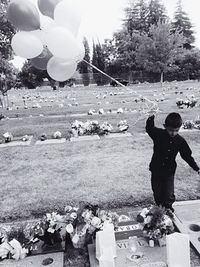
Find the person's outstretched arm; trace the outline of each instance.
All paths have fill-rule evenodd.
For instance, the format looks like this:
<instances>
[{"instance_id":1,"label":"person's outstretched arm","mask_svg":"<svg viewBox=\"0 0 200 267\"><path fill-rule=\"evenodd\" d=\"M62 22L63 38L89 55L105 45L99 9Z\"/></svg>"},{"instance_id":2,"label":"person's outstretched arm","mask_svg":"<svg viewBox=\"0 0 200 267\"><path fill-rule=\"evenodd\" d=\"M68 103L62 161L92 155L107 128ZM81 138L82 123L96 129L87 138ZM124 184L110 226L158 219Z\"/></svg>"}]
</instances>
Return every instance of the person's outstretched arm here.
<instances>
[{"instance_id":1,"label":"person's outstretched arm","mask_svg":"<svg viewBox=\"0 0 200 267\"><path fill-rule=\"evenodd\" d=\"M155 115L153 115L149 117L148 118L146 122L146 128L145 126L146 131L151 138L154 139L156 136L156 134L158 130L157 126L156 128L155 125L154 121Z\"/></svg>"},{"instance_id":2,"label":"person's outstretched arm","mask_svg":"<svg viewBox=\"0 0 200 267\"><path fill-rule=\"evenodd\" d=\"M188 144L185 140L186 139L184 139L181 146L179 151L182 158L184 160L188 163L189 166L199 173L200 173L200 169L199 167L192 156L192 152Z\"/></svg>"}]
</instances>

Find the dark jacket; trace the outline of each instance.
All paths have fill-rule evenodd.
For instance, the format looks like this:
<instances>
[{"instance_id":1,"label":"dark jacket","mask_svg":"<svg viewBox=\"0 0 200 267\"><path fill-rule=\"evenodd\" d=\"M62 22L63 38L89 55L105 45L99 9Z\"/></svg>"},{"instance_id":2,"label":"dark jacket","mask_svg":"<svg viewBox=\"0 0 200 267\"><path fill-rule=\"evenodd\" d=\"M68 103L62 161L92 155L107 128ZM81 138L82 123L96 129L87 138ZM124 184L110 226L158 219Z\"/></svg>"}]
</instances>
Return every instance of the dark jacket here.
<instances>
[{"instance_id":1,"label":"dark jacket","mask_svg":"<svg viewBox=\"0 0 200 267\"><path fill-rule=\"evenodd\" d=\"M149 167L150 171L159 173L160 174L164 173L169 175L175 173L177 164L175 160L178 153L179 152L181 156L196 172L200 169L192 156L192 152L189 146L184 138L178 134L174 137L170 137L166 129L157 128L154 124L154 116L152 116L147 119L146 126L146 131L153 141L154 145L154 150L152 158Z\"/></svg>"}]
</instances>

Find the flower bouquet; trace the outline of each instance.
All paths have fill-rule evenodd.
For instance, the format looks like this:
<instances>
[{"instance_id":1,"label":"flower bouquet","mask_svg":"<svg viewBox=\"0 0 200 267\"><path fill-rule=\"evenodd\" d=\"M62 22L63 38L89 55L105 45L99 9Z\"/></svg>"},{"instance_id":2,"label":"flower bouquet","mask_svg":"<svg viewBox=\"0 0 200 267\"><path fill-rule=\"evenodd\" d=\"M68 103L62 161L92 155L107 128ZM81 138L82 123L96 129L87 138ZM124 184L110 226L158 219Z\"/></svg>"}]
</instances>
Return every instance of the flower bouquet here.
<instances>
[{"instance_id":1,"label":"flower bouquet","mask_svg":"<svg viewBox=\"0 0 200 267\"><path fill-rule=\"evenodd\" d=\"M67 230L71 228L73 228L73 224L76 218L77 218L77 213L75 212L79 209L70 207L70 209L65 209L65 214L61 215L56 212L48 213L45 215L43 219L42 219L32 227L32 231L28 231L31 233L30 238L32 235L31 241L35 240L36 238L44 242L44 246L46 246L50 247L55 246L59 244L61 244L61 242L65 240Z\"/></svg>"},{"instance_id":2,"label":"flower bouquet","mask_svg":"<svg viewBox=\"0 0 200 267\"><path fill-rule=\"evenodd\" d=\"M112 222L116 227L117 225L119 216L115 213L102 210L97 206L89 205L85 205L84 207L80 208L78 212L78 216L75 222L75 227L73 228L71 227L66 230L70 234L72 242L74 247L79 248L83 248L85 244L95 238L96 232L102 229L105 222L106 221Z\"/></svg>"},{"instance_id":3,"label":"flower bouquet","mask_svg":"<svg viewBox=\"0 0 200 267\"><path fill-rule=\"evenodd\" d=\"M5 142L5 143L9 143L9 142L13 141L13 135L9 132L4 133L3 135Z\"/></svg>"},{"instance_id":4,"label":"flower bouquet","mask_svg":"<svg viewBox=\"0 0 200 267\"><path fill-rule=\"evenodd\" d=\"M150 244L155 242L156 242L160 244L162 243L158 241L163 241L165 238L165 236L174 232L173 218L173 214L169 212L169 211L162 207L154 206L149 207L151 208L145 208L139 213L137 217L137 221L139 222L144 235L150 242L151 240Z\"/></svg>"},{"instance_id":5,"label":"flower bouquet","mask_svg":"<svg viewBox=\"0 0 200 267\"><path fill-rule=\"evenodd\" d=\"M85 122L79 121L77 120L72 123L71 128L72 129L71 131L73 135L74 136L76 137L85 135L100 134L107 134L107 133L112 131L113 128L112 127L109 123L105 122L101 125L99 125L98 121L94 120L93 121L89 120Z\"/></svg>"}]
</instances>

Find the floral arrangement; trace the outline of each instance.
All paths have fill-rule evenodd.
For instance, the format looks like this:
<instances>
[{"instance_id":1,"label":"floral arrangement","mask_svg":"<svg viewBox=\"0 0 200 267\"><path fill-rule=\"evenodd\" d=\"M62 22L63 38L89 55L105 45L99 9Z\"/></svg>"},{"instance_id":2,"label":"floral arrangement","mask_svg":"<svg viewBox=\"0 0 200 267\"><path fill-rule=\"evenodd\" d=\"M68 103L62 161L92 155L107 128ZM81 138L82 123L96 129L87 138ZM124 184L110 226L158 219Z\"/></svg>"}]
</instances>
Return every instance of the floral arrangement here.
<instances>
[{"instance_id":1,"label":"floral arrangement","mask_svg":"<svg viewBox=\"0 0 200 267\"><path fill-rule=\"evenodd\" d=\"M115 213L102 210L97 206L92 205L88 204L87 205L83 204L77 211L75 217L75 212L73 217L74 219L73 223L67 224L66 228L65 228L68 234L69 234L74 247L78 248L76 247L82 248L85 244L87 240L94 236L96 232L102 229L105 222L108 221L114 224L115 228L117 225L119 220L119 216ZM71 208L69 205L67 208L69 211Z\"/></svg>"},{"instance_id":2,"label":"floral arrangement","mask_svg":"<svg viewBox=\"0 0 200 267\"><path fill-rule=\"evenodd\" d=\"M109 123L105 122L101 125L99 125L98 121L95 120L91 121L89 120L85 122L86 123L77 120L73 122L71 126L72 130L72 134L75 136L89 135L96 134L105 134L111 131L112 130L112 126Z\"/></svg>"},{"instance_id":3,"label":"floral arrangement","mask_svg":"<svg viewBox=\"0 0 200 267\"><path fill-rule=\"evenodd\" d=\"M200 121L198 120L192 121L194 120L186 120L183 124L183 129L200 129Z\"/></svg>"},{"instance_id":4,"label":"floral arrangement","mask_svg":"<svg viewBox=\"0 0 200 267\"><path fill-rule=\"evenodd\" d=\"M55 139L59 139L63 136L62 135L60 131L57 131L53 133L52 137Z\"/></svg>"},{"instance_id":5,"label":"floral arrangement","mask_svg":"<svg viewBox=\"0 0 200 267\"><path fill-rule=\"evenodd\" d=\"M173 220L173 214L169 212L169 211L162 207L154 206L149 207L151 208L145 208L138 214L137 219L137 220L140 224L143 231L144 236L145 236L151 240L158 240L167 235L173 233L174 229Z\"/></svg>"},{"instance_id":6,"label":"floral arrangement","mask_svg":"<svg viewBox=\"0 0 200 267\"><path fill-rule=\"evenodd\" d=\"M192 108L196 106L197 102L198 101L194 98L190 98L192 99L183 100L181 99L177 99L176 104L179 108L183 109L185 107L190 108L188 107Z\"/></svg>"},{"instance_id":7,"label":"floral arrangement","mask_svg":"<svg viewBox=\"0 0 200 267\"><path fill-rule=\"evenodd\" d=\"M24 135L21 139L24 143L25 142L29 140L29 136L28 135Z\"/></svg>"},{"instance_id":8,"label":"floral arrangement","mask_svg":"<svg viewBox=\"0 0 200 267\"><path fill-rule=\"evenodd\" d=\"M13 139L13 135L9 132L4 133L3 135L5 142L6 143L11 142Z\"/></svg>"},{"instance_id":9,"label":"floral arrangement","mask_svg":"<svg viewBox=\"0 0 200 267\"><path fill-rule=\"evenodd\" d=\"M120 131L120 132L124 132L128 130L129 126L126 120L122 120L118 123L118 127Z\"/></svg>"}]
</instances>

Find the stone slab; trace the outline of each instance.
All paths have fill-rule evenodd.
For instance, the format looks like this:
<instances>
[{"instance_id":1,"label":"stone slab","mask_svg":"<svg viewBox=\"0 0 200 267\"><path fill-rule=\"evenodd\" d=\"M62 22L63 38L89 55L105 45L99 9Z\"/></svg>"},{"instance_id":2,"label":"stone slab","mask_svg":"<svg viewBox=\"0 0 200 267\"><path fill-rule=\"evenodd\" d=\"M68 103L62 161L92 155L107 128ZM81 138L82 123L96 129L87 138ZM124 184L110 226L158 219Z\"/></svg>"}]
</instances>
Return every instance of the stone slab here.
<instances>
[{"instance_id":1,"label":"stone slab","mask_svg":"<svg viewBox=\"0 0 200 267\"><path fill-rule=\"evenodd\" d=\"M66 139L64 138L60 138L62 139L48 139L44 141L38 140L38 142L37 140L35 144L38 145L54 144L59 144L67 142L66 141Z\"/></svg>"},{"instance_id":2,"label":"stone slab","mask_svg":"<svg viewBox=\"0 0 200 267\"><path fill-rule=\"evenodd\" d=\"M107 135L103 136L106 138L121 138L128 137L132 137L132 134L127 132L125 133L111 133Z\"/></svg>"},{"instance_id":3,"label":"stone slab","mask_svg":"<svg viewBox=\"0 0 200 267\"><path fill-rule=\"evenodd\" d=\"M0 144L0 148L10 147L21 146L29 146L32 140L33 136L29 136L29 140L27 141L13 141L8 143Z\"/></svg>"},{"instance_id":4,"label":"stone slab","mask_svg":"<svg viewBox=\"0 0 200 267\"><path fill-rule=\"evenodd\" d=\"M177 202L174 204L175 214L175 218L174 222L178 230L182 233L190 234L189 235L191 244L195 249L199 256L200 256L200 200L194 200L194 202L192 201L187 201Z\"/></svg>"},{"instance_id":5,"label":"stone slab","mask_svg":"<svg viewBox=\"0 0 200 267\"><path fill-rule=\"evenodd\" d=\"M84 135L86 136L71 137L70 140L72 142L87 141L101 140L99 139L101 138L97 135Z\"/></svg>"},{"instance_id":6,"label":"stone slab","mask_svg":"<svg viewBox=\"0 0 200 267\"><path fill-rule=\"evenodd\" d=\"M166 247L162 247L156 246L152 248L148 245L147 241L143 238L138 238L138 251L134 254L139 255L143 255L138 259L136 260L132 259L131 261L131 255L128 250L128 239L124 240L116 241L117 247L117 257L115 260L115 266L118 267L150 267L165 267L167 266L166 261L167 263L166 254ZM90 244L89 246L88 244L88 249L90 262L90 266L93 267L98 267L99 263L95 256L95 246L94 244Z\"/></svg>"},{"instance_id":7,"label":"stone slab","mask_svg":"<svg viewBox=\"0 0 200 267\"><path fill-rule=\"evenodd\" d=\"M24 259L18 261L12 260L5 260L1 262L0 261L0 266L5 267L42 267L45 265L42 265L43 260L47 259L48 258L52 258L53 260L53 262L48 266L55 267L63 267L64 265L64 253L62 252L58 252L60 253L54 253L42 255L32 256L27 257Z\"/></svg>"},{"instance_id":8,"label":"stone slab","mask_svg":"<svg viewBox=\"0 0 200 267\"><path fill-rule=\"evenodd\" d=\"M180 128L179 132L183 133L184 132L188 132L186 133L190 132L188 133L200 132L200 130L198 129L188 129Z\"/></svg>"}]
</instances>

